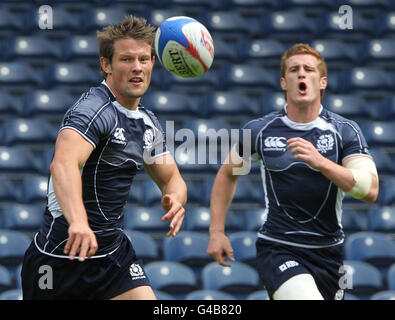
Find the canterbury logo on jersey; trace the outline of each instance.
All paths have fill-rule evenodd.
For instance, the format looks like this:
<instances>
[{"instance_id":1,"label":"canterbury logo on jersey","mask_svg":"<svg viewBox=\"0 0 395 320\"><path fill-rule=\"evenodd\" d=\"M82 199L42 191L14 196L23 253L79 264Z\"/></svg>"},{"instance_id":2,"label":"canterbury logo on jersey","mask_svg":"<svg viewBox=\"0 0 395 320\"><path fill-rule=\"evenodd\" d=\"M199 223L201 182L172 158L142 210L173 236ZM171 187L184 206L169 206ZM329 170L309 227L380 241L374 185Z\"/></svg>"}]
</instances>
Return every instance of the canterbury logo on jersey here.
<instances>
[{"instance_id":1,"label":"canterbury logo on jersey","mask_svg":"<svg viewBox=\"0 0 395 320\"><path fill-rule=\"evenodd\" d=\"M127 143L124 135L125 129L121 128L116 128L114 133L113 136L113 140L112 138L111 142L119 144L126 145L126 143Z\"/></svg>"},{"instance_id":2,"label":"canterbury logo on jersey","mask_svg":"<svg viewBox=\"0 0 395 320\"><path fill-rule=\"evenodd\" d=\"M286 151L286 138L284 137L270 137L272 136L265 138L264 143L264 147L265 145L264 151Z\"/></svg>"}]
</instances>

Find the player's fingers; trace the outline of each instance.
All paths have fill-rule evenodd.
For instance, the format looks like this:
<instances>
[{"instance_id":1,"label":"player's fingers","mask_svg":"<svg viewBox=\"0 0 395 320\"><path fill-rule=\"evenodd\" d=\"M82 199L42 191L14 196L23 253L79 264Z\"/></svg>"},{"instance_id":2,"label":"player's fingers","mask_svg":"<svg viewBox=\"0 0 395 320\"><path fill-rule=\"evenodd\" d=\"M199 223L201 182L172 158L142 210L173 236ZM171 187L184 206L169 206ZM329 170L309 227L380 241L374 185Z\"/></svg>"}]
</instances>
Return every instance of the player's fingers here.
<instances>
[{"instance_id":1,"label":"player's fingers","mask_svg":"<svg viewBox=\"0 0 395 320\"><path fill-rule=\"evenodd\" d=\"M98 248L98 246L96 238L94 234L93 234L90 241L90 245L89 250L87 254L88 259L89 258L93 256L96 252Z\"/></svg>"},{"instance_id":2,"label":"player's fingers","mask_svg":"<svg viewBox=\"0 0 395 320\"><path fill-rule=\"evenodd\" d=\"M74 240L71 247L69 254L69 259L72 260L74 259L76 255L79 251L81 242L81 237L77 235Z\"/></svg>"},{"instance_id":3,"label":"player's fingers","mask_svg":"<svg viewBox=\"0 0 395 320\"><path fill-rule=\"evenodd\" d=\"M180 203L174 203L166 213L162 216L161 220L164 221L168 220L173 218L174 216L182 207Z\"/></svg>"},{"instance_id":4,"label":"player's fingers","mask_svg":"<svg viewBox=\"0 0 395 320\"><path fill-rule=\"evenodd\" d=\"M87 252L89 249L90 239L88 237L84 237L82 240L79 251L79 256L78 260L81 262L83 262L87 256Z\"/></svg>"},{"instance_id":5,"label":"player's fingers","mask_svg":"<svg viewBox=\"0 0 395 320\"><path fill-rule=\"evenodd\" d=\"M64 253L67 254L68 254L73 243L75 238L75 234L74 234L70 235L70 236L64 248Z\"/></svg>"}]
</instances>

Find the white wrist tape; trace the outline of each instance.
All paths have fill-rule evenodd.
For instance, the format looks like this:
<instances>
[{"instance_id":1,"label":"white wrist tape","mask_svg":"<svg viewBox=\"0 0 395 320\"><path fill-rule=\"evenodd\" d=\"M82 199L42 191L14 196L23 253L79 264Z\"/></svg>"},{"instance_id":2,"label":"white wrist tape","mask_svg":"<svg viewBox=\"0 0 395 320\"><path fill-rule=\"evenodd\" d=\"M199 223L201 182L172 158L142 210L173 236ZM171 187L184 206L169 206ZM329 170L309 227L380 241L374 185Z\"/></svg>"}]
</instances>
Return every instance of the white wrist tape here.
<instances>
[{"instance_id":1,"label":"white wrist tape","mask_svg":"<svg viewBox=\"0 0 395 320\"><path fill-rule=\"evenodd\" d=\"M377 177L378 176L376 167L374 162L370 158L366 157L359 157L348 162L345 167L351 170L355 181L356 182L352 189L346 193L352 197L358 199L362 199L369 193L371 186L372 182L372 178L371 173Z\"/></svg>"}]
</instances>

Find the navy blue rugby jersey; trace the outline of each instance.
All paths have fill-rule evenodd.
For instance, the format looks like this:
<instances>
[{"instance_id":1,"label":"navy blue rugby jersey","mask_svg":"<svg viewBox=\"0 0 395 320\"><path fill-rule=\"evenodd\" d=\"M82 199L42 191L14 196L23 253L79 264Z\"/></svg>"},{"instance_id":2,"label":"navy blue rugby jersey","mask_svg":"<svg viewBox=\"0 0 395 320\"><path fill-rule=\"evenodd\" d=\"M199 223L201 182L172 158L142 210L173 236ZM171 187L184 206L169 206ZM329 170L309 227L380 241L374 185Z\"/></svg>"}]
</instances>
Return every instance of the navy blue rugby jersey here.
<instances>
[{"instance_id":1,"label":"navy blue rugby jersey","mask_svg":"<svg viewBox=\"0 0 395 320\"><path fill-rule=\"evenodd\" d=\"M267 240L304 247L325 247L339 244L344 241L344 235L341 224L342 209L341 204L345 193L317 170L312 168L304 160L295 159L290 150L286 150L286 140L295 137L300 137L311 142L322 155L336 163L341 165L346 158L357 155L365 155L370 157L367 144L359 127L356 123L340 116L321 107L319 118L309 123L297 123L288 119L285 106L281 111L273 112L261 118L249 122L242 128L251 130L251 142L240 139L239 144L236 149L242 157L242 148L251 143L251 159L258 159L261 163L261 174L265 197L267 215L265 221L259 231L258 236Z\"/></svg>"},{"instance_id":2,"label":"navy blue rugby jersey","mask_svg":"<svg viewBox=\"0 0 395 320\"><path fill-rule=\"evenodd\" d=\"M99 87L91 88L89 92L84 93L80 98L65 114L60 130L67 129L75 130L95 148L81 170L83 199L91 229L95 232L99 247L95 257L101 257L113 252L118 248L124 236L122 231L123 225L123 209L127 201L132 182L136 174L144 165L148 161L167 153L164 134L159 122L152 112L140 105L136 111L128 110L119 104L104 81ZM43 224L35 239L36 246L43 253L57 257L66 257L63 252L64 246L68 239L68 224L58 203L53 189L52 178L50 177L47 197L48 202Z\"/></svg>"}]
</instances>

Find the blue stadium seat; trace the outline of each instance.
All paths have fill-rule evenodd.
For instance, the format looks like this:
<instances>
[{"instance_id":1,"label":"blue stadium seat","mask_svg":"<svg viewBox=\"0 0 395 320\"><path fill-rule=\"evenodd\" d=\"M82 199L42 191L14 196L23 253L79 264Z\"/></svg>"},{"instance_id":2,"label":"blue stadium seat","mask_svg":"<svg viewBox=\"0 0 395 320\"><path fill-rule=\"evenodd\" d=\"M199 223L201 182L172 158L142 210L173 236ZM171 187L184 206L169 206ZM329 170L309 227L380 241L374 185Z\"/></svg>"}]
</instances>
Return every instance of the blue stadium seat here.
<instances>
[{"instance_id":1,"label":"blue stadium seat","mask_svg":"<svg viewBox=\"0 0 395 320\"><path fill-rule=\"evenodd\" d=\"M395 300L395 291L381 291L374 294L370 297L370 300Z\"/></svg>"},{"instance_id":2,"label":"blue stadium seat","mask_svg":"<svg viewBox=\"0 0 395 320\"><path fill-rule=\"evenodd\" d=\"M22 104L20 103L20 99L17 99L13 96L12 95L2 91L1 93L0 91L0 117L14 117L22 114Z\"/></svg>"},{"instance_id":3,"label":"blue stadium seat","mask_svg":"<svg viewBox=\"0 0 395 320\"><path fill-rule=\"evenodd\" d=\"M380 65L385 66L391 63L395 58L395 47L394 43L392 39L375 39L373 40L367 40L362 42L360 46L359 53L361 62L366 64L378 66Z\"/></svg>"},{"instance_id":4,"label":"blue stadium seat","mask_svg":"<svg viewBox=\"0 0 395 320\"><path fill-rule=\"evenodd\" d=\"M204 267L202 271L202 285L204 290L220 290L232 294L237 298L243 295L247 295L252 292L256 291L260 289L259 282L259 277L257 271L250 266L241 262L235 262L231 263L231 267L223 267L216 262L212 262Z\"/></svg>"},{"instance_id":5,"label":"blue stadium seat","mask_svg":"<svg viewBox=\"0 0 395 320\"><path fill-rule=\"evenodd\" d=\"M175 300L176 298L172 295L167 293L160 290L154 290L155 295L158 301L159 300Z\"/></svg>"},{"instance_id":6,"label":"blue stadium seat","mask_svg":"<svg viewBox=\"0 0 395 320\"><path fill-rule=\"evenodd\" d=\"M173 120L173 117L181 116L185 118L186 114L193 116L200 116L202 115L200 104L198 103L198 99L194 99L195 97L181 93L177 92L154 91L156 92L147 93L142 99L142 103L147 109L151 110L156 114L171 116Z\"/></svg>"},{"instance_id":7,"label":"blue stadium seat","mask_svg":"<svg viewBox=\"0 0 395 320\"><path fill-rule=\"evenodd\" d=\"M27 173L35 173L39 172L39 165L38 161L33 153L30 149L23 147L18 146L16 147L0 147L0 173L4 173L8 174L10 173L14 174L16 173L20 174Z\"/></svg>"},{"instance_id":8,"label":"blue stadium seat","mask_svg":"<svg viewBox=\"0 0 395 320\"><path fill-rule=\"evenodd\" d=\"M394 121L395 119L395 95L391 94L390 94L378 99L372 100L371 105L371 106L368 110L371 118L372 120L385 121Z\"/></svg>"},{"instance_id":9,"label":"blue stadium seat","mask_svg":"<svg viewBox=\"0 0 395 320\"><path fill-rule=\"evenodd\" d=\"M209 208L205 207L192 207L194 208L189 208L187 214L185 215L184 224L186 230L203 232L204 231L208 231L210 224L210 212Z\"/></svg>"},{"instance_id":10,"label":"blue stadium seat","mask_svg":"<svg viewBox=\"0 0 395 320\"><path fill-rule=\"evenodd\" d=\"M52 161L54 153L54 146L52 146L42 151L40 159L41 159L40 174L47 176L49 176L48 175L50 171L50 165Z\"/></svg>"},{"instance_id":11,"label":"blue stadium seat","mask_svg":"<svg viewBox=\"0 0 395 320\"><path fill-rule=\"evenodd\" d=\"M144 15L147 20L147 22L155 26L159 26L163 21L171 17L178 16L185 16L184 10L180 8L176 8L168 6L164 8L160 8L148 9L147 11Z\"/></svg>"},{"instance_id":12,"label":"blue stadium seat","mask_svg":"<svg viewBox=\"0 0 395 320\"><path fill-rule=\"evenodd\" d=\"M267 291L265 290L259 290L254 292L253 292L248 295L246 299L247 300L270 300L270 298Z\"/></svg>"},{"instance_id":13,"label":"blue stadium seat","mask_svg":"<svg viewBox=\"0 0 395 320\"><path fill-rule=\"evenodd\" d=\"M367 299L373 294L379 291L383 290L383 284L382 277L379 270L372 265L368 263L359 261L345 260L344 263L344 276L346 288L348 288L345 292L351 294L361 299Z\"/></svg>"},{"instance_id":14,"label":"blue stadium seat","mask_svg":"<svg viewBox=\"0 0 395 320\"><path fill-rule=\"evenodd\" d=\"M12 278L8 270L4 266L0 265L0 292L2 292L8 290L12 288Z\"/></svg>"},{"instance_id":15,"label":"blue stadium seat","mask_svg":"<svg viewBox=\"0 0 395 320\"><path fill-rule=\"evenodd\" d=\"M355 209L347 208L343 208L341 223L343 227L343 230L347 233L352 233L362 231L366 231L368 228L368 222L367 215L365 211L359 211Z\"/></svg>"},{"instance_id":16,"label":"blue stadium seat","mask_svg":"<svg viewBox=\"0 0 395 320\"><path fill-rule=\"evenodd\" d=\"M24 19L23 14L12 12L5 6L0 11L0 31L5 33L9 35L17 35L24 31Z\"/></svg>"},{"instance_id":17,"label":"blue stadium seat","mask_svg":"<svg viewBox=\"0 0 395 320\"><path fill-rule=\"evenodd\" d=\"M358 232L351 235L346 239L344 249L345 247L345 258L348 260L361 261L369 263L379 268L385 268L395 262L395 242L388 236L378 232Z\"/></svg>"},{"instance_id":18,"label":"blue stadium seat","mask_svg":"<svg viewBox=\"0 0 395 320\"><path fill-rule=\"evenodd\" d=\"M17 183L14 181L5 177L0 177L0 202L19 202L21 199L21 191ZM1 153L0 156L1 158Z\"/></svg>"},{"instance_id":19,"label":"blue stadium seat","mask_svg":"<svg viewBox=\"0 0 395 320\"><path fill-rule=\"evenodd\" d=\"M358 119L370 119L370 114L368 110L368 105L366 101L362 98L356 95L352 94L325 94L323 101L323 106L329 110L347 118L353 119L354 121Z\"/></svg>"},{"instance_id":20,"label":"blue stadium seat","mask_svg":"<svg viewBox=\"0 0 395 320\"><path fill-rule=\"evenodd\" d=\"M365 8L369 9L373 7L376 8L384 8L388 9L391 8L391 0L343 0L338 2L344 4L360 9L364 9Z\"/></svg>"},{"instance_id":21,"label":"blue stadium seat","mask_svg":"<svg viewBox=\"0 0 395 320\"><path fill-rule=\"evenodd\" d=\"M28 176L23 179L22 186L22 192L23 202L27 204L38 203L45 204L46 202L47 191L48 183L48 178L45 176Z\"/></svg>"},{"instance_id":22,"label":"blue stadium seat","mask_svg":"<svg viewBox=\"0 0 395 320\"><path fill-rule=\"evenodd\" d=\"M7 206L3 209L4 221L4 228L14 230L34 232L38 231L41 225L43 217L44 209L44 204L36 205L25 205L15 204Z\"/></svg>"},{"instance_id":23,"label":"blue stadium seat","mask_svg":"<svg viewBox=\"0 0 395 320\"><path fill-rule=\"evenodd\" d=\"M230 40L235 40L241 37L241 36L245 36L251 33L251 22L235 11L210 11L207 15L207 20L203 20L202 22L211 33L220 36L226 36Z\"/></svg>"},{"instance_id":24,"label":"blue stadium seat","mask_svg":"<svg viewBox=\"0 0 395 320\"><path fill-rule=\"evenodd\" d=\"M224 40L220 37L213 35L212 36L212 37L214 45L214 51L215 51L213 64L230 63L235 62L239 59L238 58L234 53L236 49L236 46L234 42L226 41Z\"/></svg>"},{"instance_id":25,"label":"blue stadium seat","mask_svg":"<svg viewBox=\"0 0 395 320\"><path fill-rule=\"evenodd\" d=\"M150 280L152 288L155 290L160 290L174 295L177 294L186 294L197 289L198 285L196 277L194 273L191 268L187 266L180 263L169 261L165 261L162 260L149 263L145 266L145 270Z\"/></svg>"},{"instance_id":26,"label":"blue stadium seat","mask_svg":"<svg viewBox=\"0 0 395 320\"><path fill-rule=\"evenodd\" d=\"M125 228L129 229L149 232L162 231L168 231L169 227L167 222L162 222L161 219L165 212L161 207L151 208L144 208L139 207L135 208L127 208L125 211Z\"/></svg>"},{"instance_id":27,"label":"blue stadium seat","mask_svg":"<svg viewBox=\"0 0 395 320\"><path fill-rule=\"evenodd\" d=\"M239 232L232 233L229 235L229 239L234 251L234 256L236 260L250 265L254 267L256 264L256 249L255 244L257 237L256 232L248 231L241 231Z\"/></svg>"},{"instance_id":28,"label":"blue stadium seat","mask_svg":"<svg viewBox=\"0 0 395 320\"><path fill-rule=\"evenodd\" d=\"M386 275L387 288L392 291L395 291L395 264L394 264L389 267L389 268Z\"/></svg>"},{"instance_id":29,"label":"blue stadium seat","mask_svg":"<svg viewBox=\"0 0 395 320\"><path fill-rule=\"evenodd\" d=\"M59 32L63 33L70 32L81 32L80 21L80 13L76 12L71 13L66 9L61 6L57 6L52 8L52 29L48 29L55 33ZM39 15L39 10L36 8L32 8L27 14L25 22L25 28L29 31L35 32L40 31L40 24L45 24L47 15Z\"/></svg>"},{"instance_id":30,"label":"blue stadium seat","mask_svg":"<svg viewBox=\"0 0 395 320\"><path fill-rule=\"evenodd\" d=\"M355 300L353 301L357 300L360 300L360 298L355 295L351 294L347 292L345 292L344 295L344 300Z\"/></svg>"},{"instance_id":31,"label":"blue stadium seat","mask_svg":"<svg viewBox=\"0 0 395 320\"><path fill-rule=\"evenodd\" d=\"M189 119L191 120L186 120L182 122L182 128L191 130L195 139L195 142L202 141L207 141L212 140L212 143L216 143L217 141L216 137L222 136L221 133L225 137L230 137L229 133L230 127L228 122L215 119Z\"/></svg>"},{"instance_id":32,"label":"blue stadium seat","mask_svg":"<svg viewBox=\"0 0 395 320\"><path fill-rule=\"evenodd\" d=\"M370 121L366 121L361 124L361 129L369 145L377 147L384 146L393 146L395 142L395 135L393 134L395 131L395 121L376 121L374 122Z\"/></svg>"},{"instance_id":33,"label":"blue stadium seat","mask_svg":"<svg viewBox=\"0 0 395 320\"><path fill-rule=\"evenodd\" d=\"M279 76L270 69L261 67L256 65L242 64L235 64L230 66L223 69L223 73L222 90L233 90L235 89L239 91L252 92L258 89L262 92L262 90L270 91L277 90L281 90L279 82Z\"/></svg>"},{"instance_id":34,"label":"blue stadium seat","mask_svg":"<svg viewBox=\"0 0 395 320\"><path fill-rule=\"evenodd\" d=\"M53 42L43 37L35 36L21 36L6 40L5 45L5 52L3 53L7 59L12 60L23 60L30 61L30 59L44 59L55 59L60 58L61 54L61 50L60 46Z\"/></svg>"},{"instance_id":35,"label":"blue stadium seat","mask_svg":"<svg viewBox=\"0 0 395 320\"><path fill-rule=\"evenodd\" d=\"M274 111L278 111L283 109L286 103L285 98L284 92L269 92L263 94L259 97L260 113L258 114L265 115Z\"/></svg>"},{"instance_id":36,"label":"blue stadium seat","mask_svg":"<svg viewBox=\"0 0 395 320\"><path fill-rule=\"evenodd\" d=\"M358 62L359 57L357 47L351 43L348 43L345 41L333 39L314 40L311 45L315 49L323 56L327 65L346 66L352 66L352 63Z\"/></svg>"},{"instance_id":37,"label":"blue stadium seat","mask_svg":"<svg viewBox=\"0 0 395 320\"><path fill-rule=\"evenodd\" d=\"M126 229L124 232L130 240L138 258L143 260L145 264L146 263L160 259L158 246L154 239L148 234L140 231Z\"/></svg>"},{"instance_id":38,"label":"blue stadium seat","mask_svg":"<svg viewBox=\"0 0 395 320\"><path fill-rule=\"evenodd\" d=\"M382 181L380 183L380 190L379 194L378 199L381 205L388 206L393 205L395 202L395 177L390 176L392 177L387 177Z\"/></svg>"},{"instance_id":39,"label":"blue stadium seat","mask_svg":"<svg viewBox=\"0 0 395 320\"><path fill-rule=\"evenodd\" d=\"M345 70L341 73L342 84L342 88L344 92L351 91L358 92L367 92L373 90L381 92L391 91L393 84L393 80L390 73L378 68L370 67L355 67L351 69Z\"/></svg>"},{"instance_id":40,"label":"blue stadium seat","mask_svg":"<svg viewBox=\"0 0 395 320\"><path fill-rule=\"evenodd\" d=\"M185 296L185 300L235 300L236 298L230 294L228 293L217 290L197 290L190 293Z\"/></svg>"},{"instance_id":41,"label":"blue stadium seat","mask_svg":"<svg viewBox=\"0 0 395 320\"><path fill-rule=\"evenodd\" d=\"M164 260L179 262L187 265L191 267L191 268L202 267L210 262L212 262L212 258L208 255L206 251L209 243L209 239L207 235L202 233L197 232L185 231L180 231L175 238L165 238L163 241L163 248L162 248Z\"/></svg>"},{"instance_id":42,"label":"blue stadium seat","mask_svg":"<svg viewBox=\"0 0 395 320\"><path fill-rule=\"evenodd\" d=\"M263 33L267 32L273 38L283 41L299 41L304 39L304 42L318 35L318 28L315 21L301 11L297 10L288 10L286 11L269 11L263 14L261 20L261 26Z\"/></svg>"},{"instance_id":43,"label":"blue stadium seat","mask_svg":"<svg viewBox=\"0 0 395 320\"><path fill-rule=\"evenodd\" d=\"M197 180L187 179L189 180L185 180L185 181L187 185L187 202L188 204L192 204L205 205L204 191L203 182L202 180Z\"/></svg>"},{"instance_id":44,"label":"blue stadium seat","mask_svg":"<svg viewBox=\"0 0 395 320\"><path fill-rule=\"evenodd\" d=\"M241 93L225 91L217 91L206 94L204 102L205 108L205 112L206 116L210 118L215 117L229 117L238 118L248 116L248 117L255 116L258 112L258 106L254 100Z\"/></svg>"},{"instance_id":45,"label":"blue stadium seat","mask_svg":"<svg viewBox=\"0 0 395 320\"><path fill-rule=\"evenodd\" d=\"M162 90L171 90L175 92L182 92L188 94L204 94L208 91L213 90L218 90L220 86L220 81L218 75L220 68L216 68L213 64L210 69L205 73L199 77L189 78L185 78L171 74L171 73L164 69L153 72L152 81L156 83L160 86ZM155 81L155 76L159 77L159 79Z\"/></svg>"},{"instance_id":46,"label":"blue stadium seat","mask_svg":"<svg viewBox=\"0 0 395 320\"><path fill-rule=\"evenodd\" d=\"M62 90L37 90L35 91L27 92L24 97L24 108L23 110L24 116L30 117L31 116L50 116L52 115L63 116L66 111L75 103L74 97L67 92Z\"/></svg>"},{"instance_id":47,"label":"blue stadium seat","mask_svg":"<svg viewBox=\"0 0 395 320\"><path fill-rule=\"evenodd\" d=\"M296 8L302 7L303 8L309 7L326 8L331 9L338 8L337 2L336 1L328 0L283 0L283 5L287 7Z\"/></svg>"},{"instance_id":48,"label":"blue stadium seat","mask_svg":"<svg viewBox=\"0 0 395 320\"><path fill-rule=\"evenodd\" d=\"M373 231L385 233L395 233L395 207L391 207L383 207L373 208L369 209L368 214L368 225L369 231Z\"/></svg>"},{"instance_id":49,"label":"blue stadium seat","mask_svg":"<svg viewBox=\"0 0 395 320\"><path fill-rule=\"evenodd\" d=\"M383 36L387 36L391 37L395 29L395 25L394 21L395 17L395 6L393 6L391 11L383 11L378 14L376 18L375 25L376 28L374 29L377 35Z\"/></svg>"},{"instance_id":50,"label":"blue stadium seat","mask_svg":"<svg viewBox=\"0 0 395 320\"><path fill-rule=\"evenodd\" d=\"M266 220L267 216L267 211L265 208L258 208L256 209L250 209L246 210L245 215L246 225L246 229L250 231L258 231L258 230Z\"/></svg>"},{"instance_id":51,"label":"blue stadium seat","mask_svg":"<svg viewBox=\"0 0 395 320\"><path fill-rule=\"evenodd\" d=\"M260 181L252 181L245 178L240 178L237 184L236 191L232 202L239 203L251 203L255 204L264 203L264 196L262 184Z\"/></svg>"},{"instance_id":52,"label":"blue stadium seat","mask_svg":"<svg viewBox=\"0 0 395 320\"><path fill-rule=\"evenodd\" d=\"M49 122L41 119L12 119L8 120L3 124L2 129L3 144L8 146L23 145L53 144L55 140L56 136L56 132Z\"/></svg>"},{"instance_id":53,"label":"blue stadium seat","mask_svg":"<svg viewBox=\"0 0 395 320\"><path fill-rule=\"evenodd\" d=\"M0 232L0 264L7 266L8 265L17 265L21 263L23 259L24 254L29 245L31 241L27 235L20 231L8 230L2 229Z\"/></svg>"},{"instance_id":54,"label":"blue stadium seat","mask_svg":"<svg viewBox=\"0 0 395 320\"><path fill-rule=\"evenodd\" d=\"M133 205L144 205L144 196L145 192L144 187L144 181L138 180L134 180L131 186L128 199L128 204Z\"/></svg>"},{"instance_id":55,"label":"blue stadium seat","mask_svg":"<svg viewBox=\"0 0 395 320\"><path fill-rule=\"evenodd\" d=\"M82 63L72 62L67 62L63 63L55 63L51 64L47 67L45 71L46 77L46 85L48 89L55 86L76 86L83 85L87 86L92 85L97 85L100 79L99 71L93 71L86 65Z\"/></svg>"},{"instance_id":56,"label":"blue stadium seat","mask_svg":"<svg viewBox=\"0 0 395 320\"><path fill-rule=\"evenodd\" d=\"M33 86L37 86L42 85L42 77L40 71L34 69L27 64L19 61L14 62L10 62L6 63L4 62L0 63L0 85L5 86L11 87L20 86L27 86L25 85Z\"/></svg>"},{"instance_id":57,"label":"blue stadium seat","mask_svg":"<svg viewBox=\"0 0 395 320\"><path fill-rule=\"evenodd\" d=\"M391 159L390 155L382 149L380 148L370 148L369 151L373 158L377 168L379 175L382 174L394 174L395 172L395 166Z\"/></svg>"},{"instance_id":58,"label":"blue stadium seat","mask_svg":"<svg viewBox=\"0 0 395 320\"><path fill-rule=\"evenodd\" d=\"M144 183L144 202L146 206L150 206L159 205L161 204L162 194L161 190L159 188L153 180L149 179L147 179Z\"/></svg>"},{"instance_id":59,"label":"blue stadium seat","mask_svg":"<svg viewBox=\"0 0 395 320\"><path fill-rule=\"evenodd\" d=\"M13 289L5 291L0 294L0 300L4 301L5 300L22 300L22 290L20 289Z\"/></svg>"},{"instance_id":60,"label":"blue stadium seat","mask_svg":"<svg viewBox=\"0 0 395 320\"><path fill-rule=\"evenodd\" d=\"M286 49L285 46L281 42L274 39L254 39L250 40L242 38L238 40L236 46L239 59L240 63L243 63L245 61L254 61L258 62L263 65L272 66L278 66L282 56Z\"/></svg>"},{"instance_id":61,"label":"blue stadium seat","mask_svg":"<svg viewBox=\"0 0 395 320\"><path fill-rule=\"evenodd\" d=\"M91 59L93 58L97 58L99 54L99 50L98 43L96 36L92 35L79 35L77 36L72 36L68 37L64 40L63 47L63 58L66 60L73 60L73 61L82 59L87 58Z\"/></svg>"}]
</instances>

